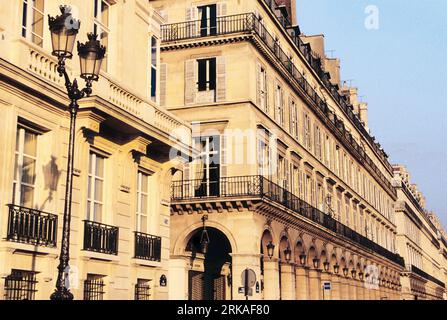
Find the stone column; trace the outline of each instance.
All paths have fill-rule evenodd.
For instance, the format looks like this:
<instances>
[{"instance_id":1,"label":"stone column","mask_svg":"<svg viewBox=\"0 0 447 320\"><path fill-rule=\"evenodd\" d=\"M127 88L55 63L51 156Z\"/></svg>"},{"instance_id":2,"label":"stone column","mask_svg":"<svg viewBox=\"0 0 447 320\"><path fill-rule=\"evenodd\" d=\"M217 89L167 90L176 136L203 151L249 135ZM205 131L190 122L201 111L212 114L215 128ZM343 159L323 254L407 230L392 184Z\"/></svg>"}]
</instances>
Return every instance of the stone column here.
<instances>
[{"instance_id":1,"label":"stone column","mask_svg":"<svg viewBox=\"0 0 447 320\"><path fill-rule=\"evenodd\" d=\"M279 268L278 261L275 257L270 260L264 260L264 300L279 300L280 296L279 277Z\"/></svg>"},{"instance_id":2,"label":"stone column","mask_svg":"<svg viewBox=\"0 0 447 320\"><path fill-rule=\"evenodd\" d=\"M332 287L332 291L331 296L332 300L341 300L341 286L340 277L337 275L333 274L331 275Z\"/></svg>"},{"instance_id":3,"label":"stone column","mask_svg":"<svg viewBox=\"0 0 447 320\"><path fill-rule=\"evenodd\" d=\"M296 298L295 285L295 276L294 267L292 264L286 263L282 263L281 266L281 299L284 300L295 300Z\"/></svg>"},{"instance_id":4,"label":"stone column","mask_svg":"<svg viewBox=\"0 0 447 320\"><path fill-rule=\"evenodd\" d=\"M309 272L309 296L310 300L321 300L322 298L321 276L321 270L315 269L310 269Z\"/></svg>"},{"instance_id":5,"label":"stone column","mask_svg":"<svg viewBox=\"0 0 447 320\"><path fill-rule=\"evenodd\" d=\"M295 283L296 299L299 300L309 300L309 294L308 296L309 286L308 269L305 267L297 266L295 272Z\"/></svg>"},{"instance_id":6,"label":"stone column","mask_svg":"<svg viewBox=\"0 0 447 320\"><path fill-rule=\"evenodd\" d=\"M188 265L187 258L176 258L174 257L169 260L169 282L168 280L169 295L168 296L169 300L188 300Z\"/></svg>"},{"instance_id":7,"label":"stone column","mask_svg":"<svg viewBox=\"0 0 447 320\"><path fill-rule=\"evenodd\" d=\"M341 285L340 288L341 288L340 293L341 300L349 300L349 289L348 280L346 277L342 276L341 275L340 280Z\"/></svg>"},{"instance_id":8,"label":"stone column","mask_svg":"<svg viewBox=\"0 0 447 320\"><path fill-rule=\"evenodd\" d=\"M349 300L357 300L356 291L356 280L351 278L349 278L347 279L348 283L348 288L349 296Z\"/></svg>"},{"instance_id":9,"label":"stone column","mask_svg":"<svg viewBox=\"0 0 447 320\"><path fill-rule=\"evenodd\" d=\"M362 281L359 279L358 279L354 282L356 282L356 290L357 300L361 300L361 301L365 300L364 293L363 281Z\"/></svg>"}]
</instances>

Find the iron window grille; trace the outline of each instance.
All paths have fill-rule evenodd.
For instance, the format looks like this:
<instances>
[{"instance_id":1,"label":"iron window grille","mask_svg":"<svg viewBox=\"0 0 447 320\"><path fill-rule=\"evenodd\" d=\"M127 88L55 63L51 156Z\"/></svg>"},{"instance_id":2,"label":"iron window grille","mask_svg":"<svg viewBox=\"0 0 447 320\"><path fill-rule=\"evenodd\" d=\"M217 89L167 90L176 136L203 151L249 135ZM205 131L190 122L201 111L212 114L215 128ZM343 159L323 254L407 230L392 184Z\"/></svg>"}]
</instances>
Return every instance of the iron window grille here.
<instances>
[{"instance_id":1,"label":"iron window grille","mask_svg":"<svg viewBox=\"0 0 447 320\"><path fill-rule=\"evenodd\" d=\"M137 283L135 286L135 300L150 300L151 294L151 289L150 282L151 280L138 279Z\"/></svg>"},{"instance_id":2,"label":"iron window grille","mask_svg":"<svg viewBox=\"0 0 447 320\"><path fill-rule=\"evenodd\" d=\"M87 279L84 282L84 300L103 300L104 298L105 290L104 292L105 286L103 276L97 275L88 275Z\"/></svg>"},{"instance_id":3,"label":"iron window grille","mask_svg":"<svg viewBox=\"0 0 447 320\"><path fill-rule=\"evenodd\" d=\"M5 282L5 300L35 300L36 286L36 272L17 270L12 270L12 273L6 277Z\"/></svg>"}]
</instances>

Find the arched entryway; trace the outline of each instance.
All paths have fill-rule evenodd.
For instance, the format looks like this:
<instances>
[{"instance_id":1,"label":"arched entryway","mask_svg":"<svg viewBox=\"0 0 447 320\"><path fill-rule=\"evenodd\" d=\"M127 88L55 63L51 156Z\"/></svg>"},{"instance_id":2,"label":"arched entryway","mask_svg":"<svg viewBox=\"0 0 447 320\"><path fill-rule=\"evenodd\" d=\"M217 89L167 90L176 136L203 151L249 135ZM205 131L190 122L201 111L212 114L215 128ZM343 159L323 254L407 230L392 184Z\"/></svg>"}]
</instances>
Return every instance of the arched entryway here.
<instances>
[{"instance_id":1,"label":"arched entryway","mask_svg":"<svg viewBox=\"0 0 447 320\"><path fill-rule=\"evenodd\" d=\"M218 229L211 227L207 227L209 239L208 247L204 255L201 243L203 228L200 228L195 231L188 242L186 250L191 256L191 270L188 271L188 296L189 300L225 300L231 298L231 254L232 250L231 245L227 237Z\"/></svg>"}]
</instances>

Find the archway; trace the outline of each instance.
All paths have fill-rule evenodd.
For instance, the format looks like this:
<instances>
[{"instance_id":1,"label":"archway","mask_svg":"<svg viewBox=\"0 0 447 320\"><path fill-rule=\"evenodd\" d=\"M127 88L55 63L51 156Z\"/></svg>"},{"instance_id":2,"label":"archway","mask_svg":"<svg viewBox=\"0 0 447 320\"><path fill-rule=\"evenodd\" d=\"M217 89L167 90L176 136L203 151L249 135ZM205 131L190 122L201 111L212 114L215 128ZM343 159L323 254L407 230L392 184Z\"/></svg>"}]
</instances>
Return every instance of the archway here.
<instances>
[{"instance_id":1,"label":"archway","mask_svg":"<svg viewBox=\"0 0 447 320\"><path fill-rule=\"evenodd\" d=\"M223 232L213 227L207 227L209 238L209 244L206 253L202 253L201 242L203 228L200 228L195 231L188 242L186 249L191 255L191 269L188 273L188 296L189 300L226 300L231 294L231 258L230 254L232 250L230 242Z\"/></svg>"}]
</instances>

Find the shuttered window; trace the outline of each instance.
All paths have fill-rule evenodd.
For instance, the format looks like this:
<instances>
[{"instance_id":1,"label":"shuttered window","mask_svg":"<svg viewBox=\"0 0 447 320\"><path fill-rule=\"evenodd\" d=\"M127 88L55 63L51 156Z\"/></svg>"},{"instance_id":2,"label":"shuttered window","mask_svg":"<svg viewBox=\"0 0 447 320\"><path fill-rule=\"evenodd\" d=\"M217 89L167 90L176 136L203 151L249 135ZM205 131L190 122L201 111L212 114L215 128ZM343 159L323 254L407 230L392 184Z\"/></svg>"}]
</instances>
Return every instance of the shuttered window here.
<instances>
[{"instance_id":1,"label":"shuttered window","mask_svg":"<svg viewBox=\"0 0 447 320\"><path fill-rule=\"evenodd\" d=\"M44 16L44 0L23 0L22 25L22 36L38 46L43 47ZM4 5L6 6L6 1Z\"/></svg>"},{"instance_id":2,"label":"shuttered window","mask_svg":"<svg viewBox=\"0 0 447 320\"><path fill-rule=\"evenodd\" d=\"M265 68L259 64L258 63L257 72L257 104L259 108L267 113L268 113L267 89L267 73Z\"/></svg>"},{"instance_id":3,"label":"shuttered window","mask_svg":"<svg viewBox=\"0 0 447 320\"><path fill-rule=\"evenodd\" d=\"M152 36L150 41L151 59L151 68L150 72L151 76L150 75L151 83L150 91L151 93L151 99L152 101L156 101L157 97L157 79L158 51L158 41L156 37Z\"/></svg>"},{"instance_id":4,"label":"shuttered window","mask_svg":"<svg viewBox=\"0 0 447 320\"><path fill-rule=\"evenodd\" d=\"M196 60L187 60L185 66L185 104L187 104L221 102L226 100L226 73L225 58L220 56L219 57L198 59Z\"/></svg>"},{"instance_id":5,"label":"shuttered window","mask_svg":"<svg viewBox=\"0 0 447 320\"><path fill-rule=\"evenodd\" d=\"M197 60L198 68L198 91L202 91L215 90L216 88L216 58L211 58L209 59L201 59Z\"/></svg>"}]
</instances>

